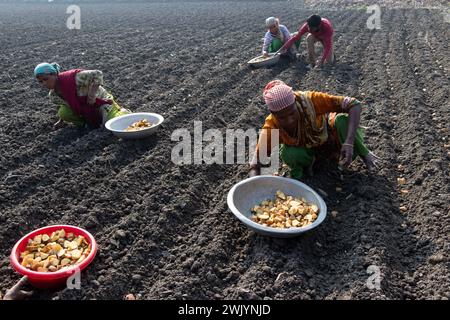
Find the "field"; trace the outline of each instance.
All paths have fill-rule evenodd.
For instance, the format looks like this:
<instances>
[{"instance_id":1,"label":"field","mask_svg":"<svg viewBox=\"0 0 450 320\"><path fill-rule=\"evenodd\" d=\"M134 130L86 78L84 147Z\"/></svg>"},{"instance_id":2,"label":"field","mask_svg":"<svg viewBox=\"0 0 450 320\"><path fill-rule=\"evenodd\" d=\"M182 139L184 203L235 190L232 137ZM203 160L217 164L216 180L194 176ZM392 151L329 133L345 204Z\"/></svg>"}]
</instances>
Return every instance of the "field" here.
<instances>
[{"instance_id":1,"label":"field","mask_svg":"<svg viewBox=\"0 0 450 320\"><path fill-rule=\"evenodd\" d=\"M369 15L360 7L345 8L327 3L318 12L334 23L337 65L323 70L308 70L303 58L294 63L284 60L272 68L252 69L245 63L260 53L265 18L275 14L293 32L314 10L294 2L240 2L141 3L137 4L81 4L81 30L66 29L66 6L57 4L0 5L0 222L0 290L2 294L20 278L9 264L10 250L20 237L36 228L52 224L73 224L87 229L96 237L100 248L96 259L82 275L82 290L36 291L32 299L122 299L130 292L140 299L450 299L449 255L450 243L450 156L449 49L450 29L442 10L430 8L382 8L381 30L370 30L365 26ZM313 177L305 178L305 183L324 192L329 211L338 211L336 216L329 215L320 227L301 237L287 240L262 237L248 230L227 210L226 197L228 189L247 176L248 165L175 165L171 160L172 132L180 127L193 131L193 121L202 121L203 128L238 129L260 128L267 113L262 97L262 90L266 83L278 77L297 89L322 91L356 97L365 102L361 123L365 127L368 146L384 160L382 170L370 176L360 161L342 176L333 163L318 160ZM45 91L32 76L35 64L57 61L64 69L81 68L103 70L106 86L122 105L135 111L149 111L162 114L167 120L152 140L120 141L104 129L91 130L68 127L52 132L57 112L48 102ZM368 288L368 266L380 268L382 278L380 290ZM405 177L406 185L398 186L397 177ZM303 40L301 51L307 51Z\"/></svg>"}]
</instances>

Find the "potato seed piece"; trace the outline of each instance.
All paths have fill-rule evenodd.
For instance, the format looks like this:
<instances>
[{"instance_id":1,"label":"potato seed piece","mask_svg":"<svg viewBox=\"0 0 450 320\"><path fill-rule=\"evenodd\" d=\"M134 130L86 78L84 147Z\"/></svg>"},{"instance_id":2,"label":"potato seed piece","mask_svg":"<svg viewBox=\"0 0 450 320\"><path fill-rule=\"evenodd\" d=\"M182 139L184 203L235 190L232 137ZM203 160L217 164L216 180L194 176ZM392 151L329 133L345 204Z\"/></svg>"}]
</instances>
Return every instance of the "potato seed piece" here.
<instances>
[{"instance_id":1,"label":"potato seed piece","mask_svg":"<svg viewBox=\"0 0 450 320\"><path fill-rule=\"evenodd\" d=\"M64 258L61 262L61 266L63 267L70 264L71 262L71 260L66 258Z\"/></svg>"}]
</instances>

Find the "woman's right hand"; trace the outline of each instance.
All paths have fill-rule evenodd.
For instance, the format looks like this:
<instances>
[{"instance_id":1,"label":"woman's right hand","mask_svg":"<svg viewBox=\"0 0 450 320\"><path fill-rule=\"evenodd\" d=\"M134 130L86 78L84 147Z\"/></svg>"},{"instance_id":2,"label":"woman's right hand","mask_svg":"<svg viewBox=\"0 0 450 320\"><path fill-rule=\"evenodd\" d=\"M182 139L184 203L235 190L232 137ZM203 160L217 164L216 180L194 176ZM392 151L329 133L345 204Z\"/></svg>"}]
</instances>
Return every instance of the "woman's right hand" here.
<instances>
[{"instance_id":1,"label":"woman's right hand","mask_svg":"<svg viewBox=\"0 0 450 320\"><path fill-rule=\"evenodd\" d=\"M261 173L261 169L258 167L254 167L250 169L249 173L249 177L259 176Z\"/></svg>"},{"instance_id":2,"label":"woman's right hand","mask_svg":"<svg viewBox=\"0 0 450 320\"><path fill-rule=\"evenodd\" d=\"M286 49L282 47L283 48L281 48L274 54L278 55L282 55L286 53L287 53L287 49Z\"/></svg>"}]
</instances>

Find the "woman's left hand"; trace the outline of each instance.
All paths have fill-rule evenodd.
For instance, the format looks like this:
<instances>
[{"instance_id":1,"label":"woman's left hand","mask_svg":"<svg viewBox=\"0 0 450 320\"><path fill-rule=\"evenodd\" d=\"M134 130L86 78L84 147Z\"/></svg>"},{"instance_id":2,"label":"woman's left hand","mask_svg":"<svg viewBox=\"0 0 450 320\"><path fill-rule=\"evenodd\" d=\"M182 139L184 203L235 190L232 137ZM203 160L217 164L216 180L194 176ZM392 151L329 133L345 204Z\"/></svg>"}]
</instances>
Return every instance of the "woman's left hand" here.
<instances>
[{"instance_id":1,"label":"woman's left hand","mask_svg":"<svg viewBox=\"0 0 450 320\"><path fill-rule=\"evenodd\" d=\"M346 167L347 167L351 164L353 157L353 145L348 143L344 143L341 148L340 158L339 163L339 165Z\"/></svg>"},{"instance_id":2,"label":"woman's left hand","mask_svg":"<svg viewBox=\"0 0 450 320\"><path fill-rule=\"evenodd\" d=\"M323 64L321 60L319 59L318 59L315 64L315 69L321 69L323 66Z\"/></svg>"},{"instance_id":3,"label":"woman's left hand","mask_svg":"<svg viewBox=\"0 0 450 320\"><path fill-rule=\"evenodd\" d=\"M91 97L92 96L88 96L87 99L87 101L88 105L92 105L91 106L95 104L96 98L95 96Z\"/></svg>"},{"instance_id":4,"label":"woman's left hand","mask_svg":"<svg viewBox=\"0 0 450 320\"><path fill-rule=\"evenodd\" d=\"M94 105L96 100L96 94L99 88L99 84L92 84L89 90L87 99L87 103L90 105Z\"/></svg>"}]
</instances>

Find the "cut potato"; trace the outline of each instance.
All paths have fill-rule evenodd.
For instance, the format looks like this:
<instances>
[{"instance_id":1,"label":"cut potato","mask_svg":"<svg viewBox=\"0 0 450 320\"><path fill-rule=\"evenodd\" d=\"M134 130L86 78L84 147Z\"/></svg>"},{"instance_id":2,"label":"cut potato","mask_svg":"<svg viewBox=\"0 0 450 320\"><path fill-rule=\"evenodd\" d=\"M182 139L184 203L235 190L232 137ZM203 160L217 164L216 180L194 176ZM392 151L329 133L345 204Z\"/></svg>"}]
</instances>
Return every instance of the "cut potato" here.
<instances>
[{"instance_id":1,"label":"cut potato","mask_svg":"<svg viewBox=\"0 0 450 320\"><path fill-rule=\"evenodd\" d=\"M262 201L261 204L254 206L251 210L253 213L251 220L264 226L269 226L275 228L281 228L304 227L314 222L318 218L319 209L317 205L313 204L308 204L304 198L294 198L293 196L287 195L283 191L278 190L275 195L275 199L271 200L271 199Z\"/></svg>"},{"instance_id":2,"label":"cut potato","mask_svg":"<svg viewBox=\"0 0 450 320\"><path fill-rule=\"evenodd\" d=\"M77 236L72 233L68 233L63 229L54 232L49 235L46 234L38 235L33 238L28 240L26 250L20 253L20 264L26 268L39 272L55 272L59 270L66 269L82 262L89 254L91 250L91 246L84 236Z\"/></svg>"},{"instance_id":3,"label":"cut potato","mask_svg":"<svg viewBox=\"0 0 450 320\"><path fill-rule=\"evenodd\" d=\"M129 131L137 131L149 128L153 126L153 124L149 123L148 120L144 119L131 124L127 129L126 127L125 131L131 132Z\"/></svg>"}]
</instances>

